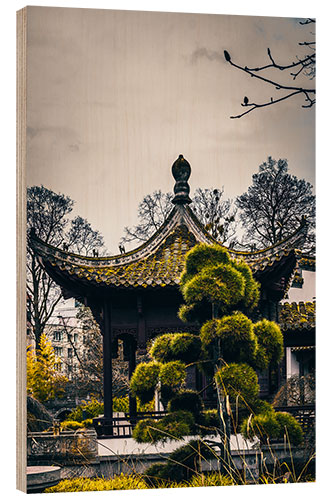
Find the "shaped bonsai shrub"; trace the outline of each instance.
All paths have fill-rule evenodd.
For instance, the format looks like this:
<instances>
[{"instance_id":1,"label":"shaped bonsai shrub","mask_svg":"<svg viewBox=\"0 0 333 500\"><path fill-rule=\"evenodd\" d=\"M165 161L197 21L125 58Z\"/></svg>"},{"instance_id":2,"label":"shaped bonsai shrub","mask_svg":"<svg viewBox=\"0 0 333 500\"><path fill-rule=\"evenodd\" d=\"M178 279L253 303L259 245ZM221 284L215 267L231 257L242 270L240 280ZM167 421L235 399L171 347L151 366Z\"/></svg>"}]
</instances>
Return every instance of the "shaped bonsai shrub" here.
<instances>
[{"instance_id":1,"label":"shaped bonsai shrub","mask_svg":"<svg viewBox=\"0 0 333 500\"><path fill-rule=\"evenodd\" d=\"M145 401L153 398L154 392L158 391L168 415L159 420L150 419L139 421L132 434L138 442L149 442L164 441L170 437L179 438L186 435L206 435L217 433L221 438L221 453L224 448L224 464L226 452L230 453L229 445L233 412L242 410L244 420L240 427L244 436L252 440L256 435L263 442L264 438L279 439L287 433L291 443L301 443L302 432L295 419L290 415L276 413L270 404L259 399L259 386L256 371L264 369L280 360L283 354L283 338L277 323L263 319L255 323L249 317L258 304L259 296L259 285L254 279L250 268L245 262L232 259L226 249L218 245L199 244L188 252L180 282L180 289L185 302L179 310L179 316L182 321L198 322L200 335L185 333L165 333L154 340L149 351L152 361L136 368L131 380L131 389L138 398ZM217 394L217 409L206 411L199 394L186 389L185 385L187 365L197 364L210 378ZM185 462L181 459L176 466L177 471L169 464L159 471L156 476L166 478L184 477L180 469ZM233 425L233 432L239 432L239 425Z\"/></svg>"},{"instance_id":2,"label":"shaped bonsai shrub","mask_svg":"<svg viewBox=\"0 0 333 500\"><path fill-rule=\"evenodd\" d=\"M160 369L160 365L157 361L153 361L148 363L140 363L136 368L131 378L130 385L131 390L133 394L138 397L139 401L143 404L150 402L154 398L155 388L158 382L159 373Z\"/></svg>"}]
</instances>

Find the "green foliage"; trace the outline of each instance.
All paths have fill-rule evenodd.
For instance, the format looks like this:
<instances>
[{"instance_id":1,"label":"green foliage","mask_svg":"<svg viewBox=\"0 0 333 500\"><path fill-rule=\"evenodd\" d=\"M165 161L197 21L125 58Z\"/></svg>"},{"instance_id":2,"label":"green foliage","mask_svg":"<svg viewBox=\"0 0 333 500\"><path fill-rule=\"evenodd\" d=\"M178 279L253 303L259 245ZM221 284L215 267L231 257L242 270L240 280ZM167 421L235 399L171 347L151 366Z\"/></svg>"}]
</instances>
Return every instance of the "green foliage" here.
<instances>
[{"instance_id":1,"label":"green foliage","mask_svg":"<svg viewBox=\"0 0 333 500\"><path fill-rule=\"evenodd\" d=\"M85 477L64 480L59 482L56 486L51 487L45 490L46 493L69 492L95 491L118 490L147 489L148 487L142 478L137 475L127 475L121 474L110 479L98 478L92 479Z\"/></svg>"},{"instance_id":2,"label":"green foliage","mask_svg":"<svg viewBox=\"0 0 333 500\"><path fill-rule=\"evenodd\" d=\"M193 475L191 479L187 482L189 487L197 487L218 486L229 486L235 484L231 477L222 474L218 472L211 472L206 474L199 474Z\"/></svg>"},{"instance_id":3,"label":"green foliage","mask_svg":"<svg viewBox=\"0 0 333 500\"><path fill-rule=\"evenodd\" d=\"M248 362L252 360L257 350L257 340L253 330L253 324L243 313L236 313L232 315L223 317L218 323L216 333L221 342L221 348L223 359L227 362L235 362L241 361Z\"/></svg>"},{"instance_id":4,"label":"green foliage","mask_svg":"<svg viewBox=\"0 0 333 500\"><path fill-rule=\"evenodd\" d=\"M220 309L224 312L228 311L232 307L236 305L243 297L245 288L245 282L241 273L228 264L225 265L221 264L214 267L206 267L198 274L190 280L182 287L182 291L185 301L189 304L199 302L205 300L209 302L218 304Z\"/></svg>"},{"instance_id":5,"label":"green foliage","mask_svg":"<svg viewBox=\"0 0 333 500\"><path fill-rule=\"evenodd\" d=\"M58 361L51 343L48 339L45 333L43 333L40 338L39 347L36 352L28 348L27 353L27 393L42 403L57 397L61 397L64 393L66 384L69 380L64 376L59 374L56 369L55 366Z\"/></svg>"},{"instance_id":6,"label":"green foliage","mask_svg":"<svg viewBox=\"0 0 333 500\"><path fill-rule=\"evenodd\" d=\"M200 332L200 336L204 349L209 356L214 356L214 349L218 349L218 341L220 341L219 349L223 358L226 362L236 362L234 361L246 362L252 365L256 368L262 370L268 367L269 363L275 363L279 361L283 355L283 337L279 327L276 323L269 321L265 319L254 324L243 313L237 312L229 316L225 316L220 319L215 319L207 321L202 327Z\"/></svg>"},{"instance_id":7,"label":"green foliage","mask_svg":"<svg viewBox=\"0 0 333 500\"><path fill-rule=\"evenodd\" d=\"M194 428L194 417L190 412L178 411L169 414L159 420L149 419L140 420L136 425L133 431L133 438L140 443L148 443L165 442L171 439L178 439L191 434Z\"/></svg>"},{"instance_id":8,"label":"green foliage","mask_svg":"<svg viewBox=\"0 0 333 500\"><path fill-rule=\"evenodd\" d=\"M280 435L281 429L280 425L278 421L274 412L268 412L261 414L257 415L252 418L246 419L243 422L241 426L241 432L243 436L247 439L253 440L256 435L262 443L267 443L268 439L278 439Z\"/></svg>"},{"instance_id":9,"label":"green foliage","mask_svg":"<svg viewBox=\"0 0 333 500\"><path fill-rule=\"evenodd\" d=\"M94 427L93 423L93 419L92 418L88 418L84 420L83 419L82 423L85 428L90 428Z\"/></svg>"},{"instance_id":10,"label":"green foliage","mask_svg":"<svg viewBox=\"0 0 333 500\"><path fill-rule=\"evenodd\" d=\"M164 478L178 482L190 479L196 472L201 471L201 464L215 457L215 455L211 448L202 440L191 440L189 443L180 447L171 453L168 458L163 472Z\"/></svg>"},{"instance_id":11,"label":"green foliage","mask_svg":"<svg viewBox=\"0 0 333 500\"><path fill-rule=\"evenodd\" d=\"M166 333L155 338L149 350L149 354L150 354L152 358L159 362L168 362L173 360L171 345L173 333Z\"/></svg>"},{"instance_id":12,"label":"green foliage","mask_svg":"<svg viewBox=\"0 0 333 500\"><path fill-rule=\"evenodd\" d=\"M239 261L233 260L233 265L235 269L239 271L242 275L245 281L244 298L242 302L239 306L242 310L242 305L247 309L252 310L258 303L260 296L260 286L258 282L253 278L252 272L249 266L243 261Z\"/></svg>"},{"instance_id":13,"label":"green foliage","mask_svg":"<svg viewBox=\"0 0 333 500\"><path fill-rule=\"evenodd\" d=\"M197 417L203 409L203 404L202 399L196 391L190 390L183 390L178 393L169 401L168 406L168 411L173 412L181 410L190 412Z\"/></svg>"},{"instance_id":14,"label":"green foliage","mask_svg":"<svg viewBox=\"0 0 333 500\"><path fill-rule=\"evenodd\" d=\"M120 490L132 490L154 488L171 488L192 487L215 486L225 486L234 484L230 478L217 472L212 472L205 474L193 474L189 480L180 482L170 481L165 479L165 464L161 463L156 463L147 468L144 475L133 474L129 475L122 474L113 477L112 479L83 477L63 480L59 482L56 486L50 487L45 490L45 493L78 492Z\"/></svg>"},{"instance_id":15,"label":"green foliage","mask_svg":"<svg viewBox=\"0 0 333 500\"><path fill-rule=\"evenodd\" d=\"M179 333L174 335L171 343L172 353L175 359L182 361L186 364L197 361L199 358L201 351L201 341L199 336L187 333Z\"/></svg>"},{"instance_id":16,"label":"green foliage","mask_svg":"<svg viewBox=\"0 0 333 500\"><path fill-rule=\"evenodd\" d=\"M153 399L156 385L158 381L161 364L155 361L153 361L146 363L142 363L137 366L131 378L130 385L131 390L133 394L137 396L141 403L144 404L149 402Z\"/></svg>"},{"instance_id":17,"label":"green foliage","mask_svg":"<svg viewBox=\"0 0 333 500\"><path fill-rule=\"evenodd\" d=\"M124 412L124 413L129 411L129 400L127 396L122 396L120 397L113 397L112 403L114 412Z\"/></svg>"},{"instance_id":18,"label":"green foliage","mask_svg":"<svg viewBox=\"0 0 333 500\"><path fill-rule=\"evenodd\" d=\"M205 426L214 428L219 426L219 421L218 412L215 408L210 410L205 410L202 414L202 424Z\"/></svg>"},{"instance_id":19,"label":"green foliage","mask_svg":"<svg viewBox=\"0 0 333 500\"><path fill-rule=\"evenodd\" d=\"M248 365L244 363L240 364L232 363L231 364L223 367L216 372L216 382L222 389L225 396L229 396L230 403L233 404L237 403L239 407L245 407L250 406L257 401L259 390L258 378L256 372Z\"/></svg>"},{"instance_id":20,"label":"green foliage","mask_svg":"<svg viewBox=\"0 0 333 500\"><path fill-rule=\"evenodd\" d=\"M166 479L167 474L166 471L166 467L164 463L155 463L146 469L143 477L146 482L148 487L161 488L171 488L194 487L217 486L226 486L235 484L231 478L218 472L200 473L196 473L192 475L189 480L184 480L180 482L177 482Z\"/></svg>"},{"instance_id":21,"label":"green foliage","mask_svg":"<svg viewBox=\"0 0 333 500\"><path fill-rule=\"evenodd\" d=\"M85 426L83 422L80 422L72 420L66 420L61 423L61 428L64 429L76 430L80 428L84 428Z\"/></svg>"},{"instance_id":22,"label":"green foliage","mask_svg":"<svg viewBox=\"0 0 333 500\"><path fill-rule=\"evenodd\" d=\"M100 415L104 413L104 404L98 401L98 400L94 398L89 402L84 402L76 407L75 409L71 411L67 417L66 421L71 421L82 422L87 419L91 419Z\"/></svg>"},{"instance_id":23,"label":"green foliage","mask_svg":"<svg viewBox=\"0 0 333 500\"><path fill-rule=\"evenodd\" d=\"M165 480L165 474L164 470L165 468L165 464L163 463L154 463L145 470L144 473L143 477L148 487L154 487L158 488L162 486L161 485Z\"/></svg>"},{"instance_id":24,"label":"green foliage","mask_svg":"<svg viewBox=\"0 0 333 500\"><path fill-rule=\"evenodd\" d=\"M210 447L201 440L191 440L188 444L181 446L170 454L165 464L155 464L146 469L144 475L147 479L148 484L153 484L154 486L161 487L161 483L166 486L166 483L161 481L170 481L180 483L186 480L186 485L190 485L187 481L191 480L192 476L196 476L198 472L201 472L200 464L201 464L215 456Z\"/></svg>"},{"instance_id":25,"label":"green foliage","mask_svg":"<svg viewBox=\"0 0 333 500\"><path fill-rule=\"evenodd\" d=\"M206 348L218 337L217 332L218 326L220 322L220 319L213 319L205 322L201 328L200 332L200 336L203 347Z\"/></svg>"},{"instance_id":26,"label":"green foliage","mask_svg":"<svg viewBox=\"0 0 333 500\"><path fill-rule=\"evenodd\" d=\"M282 437L282 434L286 434L287 441L290 441L291 444L297 446L303 442L303 431L301 426L294 417L290 414L286 412L276 412L276 418L279 424L281 429L280 433L280 437Z\"/></svg>"},{"instance_id":27,"label":"green foliage","mask_svg":"<svg viewBox=\"0 0 333 500\"><path fill-rule=\"evenodd\" d=\"M260 369L267 368L270 363L276 363L282 359L283 355L283 336L279 326L274 322L264 319L254 324L254 331L257 337L259 346L258 363Z\"/></svg>"},{"instance_id":28,"label":"green foliage","mask_svg":"<svg viewBox=\"0 0 333 500\"><path fill-rule=\"evenodd\" d=\"M180 361L171 361L160 365L160 379L162 386L167 386L171 388L176 388L185 382L186 374L186 368L185 364Z\"/></svg>"},{"instance_id":29,"label":"green foliage","mask_svg":"<svg viewBox=\"0 0 333 500\"><path fill-rule=\"evenodd\" d=\"M184 384L186 377L186 368L185 364L180 361L172 361L161 365L160 371L161 393L161 398L164 406L166 406L171 397L173 397L176 391Z\"/></svg>"},{"instance_id":30,"label":"green foliage","mask_svg":"<svg viewBox=\"0 0 333 500\"><path fill-rule=\"evenodd\" d=\"M185 269L181 277L181 287L183 287L187 281L193 278L197 274L201 272L205 267L210 266L215 266L219 264L227 264L230 260L230 256L226 249L218 245L214 245L198 244L187 253L185 265Z\"/></svg>"},{"instance_id":31,"label":"green foliage","mask_svg":"<svg viewBox=\"0 0 333 500\"><path fill-rule=\"evenodd\" d=\"M188 305L186 304L182 304L179 309L178 314L178 316L183 323L190 322L194 322L197 318L198 313L197 308L195 304Z\"/></svg>"},{"instance_id":32,"label":"green foliage","mask_svg":"<svg viewBox=\"0 0 333 500\"><path fill-rule=\"evenodd\" d=\"M201 350L201 343L200 338L196 335L185 333L174 333L170 334L165 334L158 337L154 340L149 352L152 357L157 361L162 362L166 362L178 360L182 361L185 363L190 363L195 361L199 358Z\"/></svg>"},{"instance_id":33,"label":"green foliage","mask_svg":"<svg viewBox=\"0 0 333 500\"><path fill-rule=\"evenodd\" d=\"M244 262L231 259L226 249L217 245L211 245L199 244L189 251L186 258L185 269L181 277L180 288L186 303L179 309L179 317L184 320L202 319L204 311L207 319L207 304L214 304L218 311L223 314L229 313L234 309L244 309L251 310L257 305L259 298L259 284L254 280L249 266Z\"/></svg>"},{"instance_id":34,"label":"green foliage","mask_svg":"<svg viewBox=\"0 0 333 500\"><path fill-rule=\"evenodd\" d=\"M241 433L245 438L252 439L256 436L260 439L261 442L266 443L268 438L271 440L274 439L284 440L284 439L292 445L296 446L302 443L303 439L303 432L301 426L292 415L282 412L268 411L268 412L257 415L251 419L245 419L241 427Z\"/></svg>"},{"instance_id":35,"label":"green foliage","mask_svg":"<svg viewBox=\"0 0 333 500\"><path fill-rule=\"evenodd\" d=\"M261 414L265 414L274 412L274 409L272 405L268 402L264 400L258 399L257 400L253 405L252 403L251 410L255 415Z\"/></svg>"}]
</instances>

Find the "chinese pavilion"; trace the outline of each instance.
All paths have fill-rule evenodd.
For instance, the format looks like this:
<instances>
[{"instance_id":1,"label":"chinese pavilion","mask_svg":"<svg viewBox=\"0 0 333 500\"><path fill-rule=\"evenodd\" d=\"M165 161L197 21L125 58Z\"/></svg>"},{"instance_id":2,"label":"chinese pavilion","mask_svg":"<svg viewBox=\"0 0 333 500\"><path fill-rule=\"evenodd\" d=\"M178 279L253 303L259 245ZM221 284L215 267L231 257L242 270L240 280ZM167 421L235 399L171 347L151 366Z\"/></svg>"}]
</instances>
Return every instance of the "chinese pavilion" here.
<instances>
[{"instance_id":1,"label":"chinese pavilion","mask_svg":"<svg viewBox=\"0 0 333 500\"><path fill-rule=\"evenodd\" d=\"M74 254L46 244L33 233L30 234L30 243L46 271L61 288L64 298L73 297L90 307L103 336L104 384L104 415L100 422L103 435L113 435L112 390L112 358L117 356L118 339L123 340L125 356L129 363L129 376L135 368L137 350L144 350L149 340L161 333L174 332L189 332L198 333L198 325L182 323L176 314L183 301L179 288L180 276L184 267L186 253L197 243L220 244L205 229L191 209L190 188L188 182L191 171L189 164L181 154L172 167L172 173L175 179L173 203L174 207L167 219L157 232L146 242L134 250L114 256L106 257L88 257ZM300 226L290 237L264 250L245 252L228 249L232 258L244 259L251 268L255 278L261 285L261 296L259 306L259 316L278 321L279 302L285 295L294 278L299 253L297 249L304 239L306 232L306 223L303 219ZM135 416L136 408L135 399L130 397L130 414Z\"/></svg>"}]
</instances>

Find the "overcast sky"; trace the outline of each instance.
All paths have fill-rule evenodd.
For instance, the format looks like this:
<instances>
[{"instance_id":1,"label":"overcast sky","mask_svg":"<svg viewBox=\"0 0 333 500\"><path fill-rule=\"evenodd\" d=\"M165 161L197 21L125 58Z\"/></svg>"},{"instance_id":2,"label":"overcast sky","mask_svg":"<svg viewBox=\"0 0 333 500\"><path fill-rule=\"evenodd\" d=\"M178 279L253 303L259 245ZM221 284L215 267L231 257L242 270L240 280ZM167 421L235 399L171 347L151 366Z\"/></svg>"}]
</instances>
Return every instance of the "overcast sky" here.
<instances>
[{"instance_id":1,"label":"overcast sky","mask_svg":"<svg viewBox=\"0 0 333 500\"><path fill-rule=\"evenodd\" d=\"M229 117L245 110L239 105L245 94L253 101L261 101L275 95L273 90L231 67L224 61L223 50L227 49L235 62L250 66L267 64L267 46L277 61L284 63L303 53L297 42L311 39L309 33L313 28L299 26L298 19L101 10L29 7L28 30L28 132L27 175L28 185L41 185L69 196L76 202L75 213L87 218L94 228L102 232L111 253L118 253L118 243L125 225L132 226L136 221L137 206L145 194L158 190L172 191L174 183L171 173L171 164L182 153L192 165L191 193L198 187L224 187L226 195L232 198L246 191L251 182L251 176L268 157L288 159L291 173L315 183L315 111L302 109L302 98L255 111L236 121Z\"/></svg>"}]
</instances>

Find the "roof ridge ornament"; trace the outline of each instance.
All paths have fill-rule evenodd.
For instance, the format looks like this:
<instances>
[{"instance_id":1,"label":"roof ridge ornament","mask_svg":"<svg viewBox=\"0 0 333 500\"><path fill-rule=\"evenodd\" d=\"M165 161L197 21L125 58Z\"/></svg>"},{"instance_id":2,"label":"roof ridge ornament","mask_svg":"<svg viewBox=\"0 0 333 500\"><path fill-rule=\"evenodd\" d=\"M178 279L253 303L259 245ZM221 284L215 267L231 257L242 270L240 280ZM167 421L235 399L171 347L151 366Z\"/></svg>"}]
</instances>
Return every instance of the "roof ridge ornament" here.
<instances>
[{"instance_id":1,"label":"roof ridge ornament","mask_svg":"<svg viewBox=\"0 0 333 500\"><path fill-rule=\"evenodd\" d=\"M191 172L191 167L189 163L183 156L184 155L179 155L178 159L173 163L172 168L172 172L173 176L176 181L174 188L174 193L175 195L171 202L176 205L182 205L191 203L192 201L189 196L190 188L188 182Z\"/></svg>"}]
</instances>

